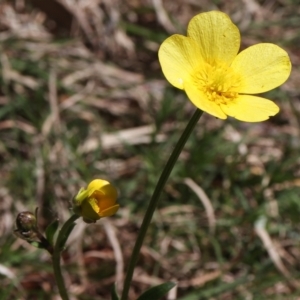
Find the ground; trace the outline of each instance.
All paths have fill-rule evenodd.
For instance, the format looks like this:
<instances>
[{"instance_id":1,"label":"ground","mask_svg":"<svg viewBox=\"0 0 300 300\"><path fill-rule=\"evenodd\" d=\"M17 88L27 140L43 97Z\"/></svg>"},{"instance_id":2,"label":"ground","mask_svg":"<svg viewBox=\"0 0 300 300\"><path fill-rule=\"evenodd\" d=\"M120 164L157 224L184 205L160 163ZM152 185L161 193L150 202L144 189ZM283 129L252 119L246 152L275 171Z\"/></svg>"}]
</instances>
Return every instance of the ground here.
<instances>
[{"instance_id":1,"label":"ground","mask_svg":"<svg viewBox=\"0 0 300 300\"><path fill-rule=\"evenodd\" d=\"M300 299L300 228L299 224L300 202L299 142L300 108L299 104L300 54L300 4L298 0L233 1L113 0L60 0L55 1L17 0L0 2L0 211L0 299L59 299L51 267L51 259L47 252L33 247L13 234L17 214L22 211L34 211L37 206L41 231L57 217L62 224L70 215L70 202L73 196L93 178L104 178L118 187L120 210L116 215L90 225L78 222L69 240L64 256L64 267L68 289L74 300L108 300L114 281L121 288L125 271L145 210L164 164L195 109L183 91L172 88L163 75L156 55L162 41L173 33L185 34L188 22L197 13L218 9L228 14L241 31L243 49L259 42L271 42L283 47L290 55L293 67L289 80L281 87L263 95L279 104L280 113L264 123L243 123L230 118L225 121L204 114L186 145L170 177L147 235L133 280L130 299L135 299L147 288L166 281L176 281L178 286L165 299L191 300L204 299Z\"/></svg>"}]
</instances>

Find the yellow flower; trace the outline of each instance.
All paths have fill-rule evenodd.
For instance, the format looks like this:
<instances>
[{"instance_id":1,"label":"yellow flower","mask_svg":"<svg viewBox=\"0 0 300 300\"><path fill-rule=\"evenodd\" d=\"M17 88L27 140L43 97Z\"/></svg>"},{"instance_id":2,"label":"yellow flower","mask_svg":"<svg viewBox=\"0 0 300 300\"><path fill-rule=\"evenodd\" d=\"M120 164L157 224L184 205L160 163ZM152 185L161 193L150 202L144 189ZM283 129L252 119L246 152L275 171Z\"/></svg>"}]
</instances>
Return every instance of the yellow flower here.
<instances>
[{"instance_id":1,"label":"yellow flower","mask_svg":"<svg viewBox=\"0 0 300 300\"><path fill-rule=\"evenodd\" d=\"M74 208L74 212L80 215L86 223L92 223L101 218L110 216L116 213L119 208L119 206L116 202L118 194L116 188L107 181L100 179L95 179L88 185L87 189L81 188L77 195L73 199Z\"/></svg>"},{"instance_id":2,"label":"yellow flower","mask_svg":"<svg viewBox=\"0 0 300 300\"><path fill-rule=\"evenodd\" d=\"M226 14L216 11L196 15L189 23L186 36L175 34L165 40L160 47L158 54L163 73L169 82L177 88L185 90L189 98L196 107L220 119L225 119L230 116L242 121L253 122L263 121L279 112L278 106L271 101L264 98L252 95L265 92L277 87L286 81L291 71L291 63L288 55L282 48L270 43L260 43L246 49L238 54L240 46L240 34L238 29Z\"/></svg>"}]
</instances>

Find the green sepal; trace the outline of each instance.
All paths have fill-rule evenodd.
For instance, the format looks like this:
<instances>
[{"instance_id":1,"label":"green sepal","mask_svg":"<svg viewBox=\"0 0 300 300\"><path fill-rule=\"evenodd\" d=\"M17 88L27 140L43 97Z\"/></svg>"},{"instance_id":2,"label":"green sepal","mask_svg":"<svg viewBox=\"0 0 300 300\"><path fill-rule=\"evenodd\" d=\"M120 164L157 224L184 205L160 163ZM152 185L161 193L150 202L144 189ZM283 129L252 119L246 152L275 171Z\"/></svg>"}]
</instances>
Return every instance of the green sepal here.
<instances>
[{"instance_id":1,"label":"green sepal","mask_svg":"<svg viewBox=\"0 0 300 300\"><path fill-rule=\"evenodd\" d=\"M120 299L117 293L116 289L116 285L114 282L111 292L111 299L114 300L119 300Z\"/></svg>"},{"instance_id":2,"label":"green sepal","mask_svg":"<svg viewBox=\"0 0 300 300\"><path fill-rule=\"evenodd\" d=\"M55 220L47 226L46 230L45 231L46 238L50 244L50 245L54 246L53 245L54 236L58 228L59 224L59 222L57 218L56 220Z\"/></svg>"},{"instance_id":3,"label":"green sepal","mask_svg":"<svg viewBox=\"0 0 300 300\"><path fill-rule=\"evenodd\" d=\"M74 205L75 206L80 206L83 201L89 196L89 192L83 188L81 188L75 197L74 196L72 201Z\"/></svg>"},{"instance_id":4,"label":"green sepal","mask_svg":"<svg viewBox=\"0 0 300 300\"><path fill-rule=\"evenodd\" d=\"M167 282L153 287L147 290L141 295L139 296L137 300L158 300L160 299L168 293L176 284L172 282Z\"/></svg>"}]
</instances>

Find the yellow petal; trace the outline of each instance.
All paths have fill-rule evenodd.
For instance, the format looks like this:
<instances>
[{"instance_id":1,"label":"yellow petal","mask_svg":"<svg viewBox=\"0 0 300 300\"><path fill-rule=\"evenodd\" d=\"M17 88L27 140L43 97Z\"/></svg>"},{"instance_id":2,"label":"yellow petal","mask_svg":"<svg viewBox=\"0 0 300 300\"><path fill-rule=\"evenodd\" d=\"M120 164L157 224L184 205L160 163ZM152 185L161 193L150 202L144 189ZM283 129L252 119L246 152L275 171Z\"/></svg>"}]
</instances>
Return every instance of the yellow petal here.
<instances>
[{"instance_id":1,"label":"yellow petal","mask_svg":"<svg viewBox=\"0 0 300 300\"><path fill-rule=\"evenodd\" d=\"M227 117L222 110L219 105L214 102L207 99L206 95L197 88L193 83L194 82L187 82L184 88L186 92L188 97L196 107L218 118L222 119L226 119Z\"/></svg>"},{"instance_id":2,"label":"yellow petal","mask_svg":"<svg viewBox=\"0 0 300 300\"><path fill-rule=\"evenodd\" d=\"M115 205L105 210L101 211L100 210L99 216L102 217L108 217L113 215L118 211L119 207L119 205Z\"/></svg>"},{"instance_id":3,"label":"yellow petal","mask_svg":"<svg viewBox=\"0 0 300 300\"><path fill-rule=\"evenodd\" d=\"M118 196L118 193L116 188L111 184L110 183L104 186L100 189L100 192L103 193L104 196L107 197L114 199L115 202Z\"/></svg>"},{"instance_id":4,"label":"yellow petal","mask_svg":"<svg viewBox=\"0 0 300 300\"><path fill-rule=\"evenodd\" d=\"M90 190L99 190L104 186L110 184L108 181L100 179L96 179L92 181L91 181L88 186L87 189Z\"/></svg>"},{"instance_id":5,"label":"yellow petal","mask_svg":"<svg viewBox=\"0 0 300 300\"><path fill-rule=\"evenodd\" d=\"M250 47L241 52L234 60L231 66L240 76L242 80L239 85L239 93L248 93L252 94L265 92L277 87L286 81L290 74L291 70L291 63L288 55L286 51L276 45L267 43L262 43Z\"/></svg>"},{"instance_id":6,"label":"yellow petal","mask_svg":"<svg viewBox=\"0 0 300 300\"><path fill-rule=\"evenodd\" d=\"M258 122L263 121L269 119L269 116L273 116L279 112L279 107L273 102L267 99L259 97L248 95L239 95L239 97L233 102L227 105L220 105L224 113L241 121L252 122Z\"/></svg>"},{"instance_id":7,"label":"yellow petal","mask_svg":"<svg viewBox=\"0 0 300 300\"><path fill-rule=\"evenodd\" d=\"M116 201L116 198L105 196L102 195L102 196L98 198L96 196L96 198L98 201L98 205L100 209L100 211L104 210L114 205L115 205ZM94 196L96 192L97 193L96 191L94 194Z\"/></svg>"},{"instance_id":8,"label":"yellow petal","mask_svg":"<svg viewBox=\"0 0 300 300\"><path fill-rule=\"evenodd\" d=\"M184 83L193 71L202 61L200 50L195 42L189 38L185 37L181 35L175 34L165 40L162 44L159 49L158 54L159 59L163 73L168 81L174 86L180 89L183 89Z\"/></svg>"},{"instance_id":9,"label":"yellow petal","mask_svg":"<svg viewBox=\"0 0 300 300\"><path fill-rule=\"evenodd\" d=\"M84 220L90 219L88 220L94 221L98 220L100 217L98 213L99 213L99 207L97 201L97 200L92 198L92 199L87 200L82 202L81 208L81 212L80 213Z\"/></svg>"},{"instance_id":10,"label":"yellow petal","mask_svg":"<svg viewBox=\"0 0 300 300\"><path fill-rule=\"evenodd\" d=\"M100 194L116 199L118 195L116 188L107 181L105 180L99 179L95 179L88 185L87 189L89 192L89 196L91 196L99 198L100 196ZM97 193L97 196L93 195L95 191L99 191Z\"/></svg>"},{"instance_id":11,"label":"yellow petal","mask_svg":"<svg viewBox=\"0 0 300 300\"><path fill-rule=\"evenodd\" d=\"M235 26L227 15L221 12L215 11L210 11L212 12L203 13L196 15L190 22L188 26L188 36L196 42L201 52L201 55L208 63L213 64L216 62L221 62L230 64L237 54L240 47L240 36L239 29Z\"/></svg>"}]
</instances>

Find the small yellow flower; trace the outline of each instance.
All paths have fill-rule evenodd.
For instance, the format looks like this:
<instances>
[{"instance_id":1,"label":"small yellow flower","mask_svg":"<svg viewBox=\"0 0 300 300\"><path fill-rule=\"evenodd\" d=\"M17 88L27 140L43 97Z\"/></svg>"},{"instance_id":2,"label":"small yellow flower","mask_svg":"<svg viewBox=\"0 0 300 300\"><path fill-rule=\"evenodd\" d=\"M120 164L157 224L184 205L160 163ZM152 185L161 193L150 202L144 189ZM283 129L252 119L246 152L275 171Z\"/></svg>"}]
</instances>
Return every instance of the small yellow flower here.
<instances>
[{"instance_id":1,"label":"small yellow flower","mask_svg":"<svg viewBox=\"0 0 300 300\"><path fill-rule=\"evenodd\" d=\"M119 206L116 202L118 194L116 188L107 181L100 179L95 179L90 183L86 189L81 188L77 195L73 199L74 208L74 212L80 215L86 223L92 223L103 217L107 217L112 215L116 213L119 208Z\"/></svg>"},{"instance_id":2,"label":"small yellow flower","mask_svg":"<svg viewBox=\"0 0 300 300\"><path fill-rule=\"evenodd\" d=\"M238 29L226 14L216 11L196 15L189 23L186 36L175 34L165 40L159 50L159 59L164 75L171 84L177 88L185 90L189 98L196 107L220 119L225 119L230 116L242 121L253 122L263 121L279 112L278 106L271 101L253 94L262 93L277 87L286 81L291 71L291 64L288 54L282 49L274 44L266 43L257 44L246 49L238 54L240 46L240 34Z\"/></svg>"}]
</instances>

